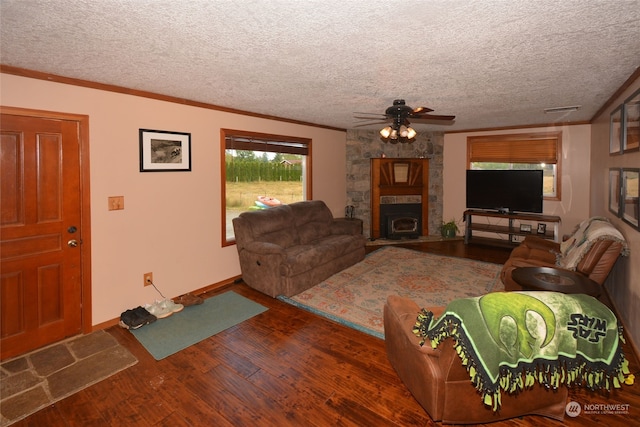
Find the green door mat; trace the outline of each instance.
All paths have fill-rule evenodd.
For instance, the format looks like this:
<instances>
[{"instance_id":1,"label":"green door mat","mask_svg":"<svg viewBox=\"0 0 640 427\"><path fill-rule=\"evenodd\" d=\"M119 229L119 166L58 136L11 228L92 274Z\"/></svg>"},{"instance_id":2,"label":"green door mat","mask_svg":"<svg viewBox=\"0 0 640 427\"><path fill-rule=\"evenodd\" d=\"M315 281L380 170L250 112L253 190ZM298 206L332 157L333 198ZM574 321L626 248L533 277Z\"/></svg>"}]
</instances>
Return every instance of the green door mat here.
<instances>
[{"instance_id":1,"label":"green door mat","mask_svg":"<svg viewBox=\"0 0 640 427\"><path fill-rule=\"evenodd\" d=\"M168 317L142 327L131 332L156 360L160 360L259 314L267 310L267 308L234 292L230 291L213 297L205 299L203 304L186 307L181 311Z\"/></svg>"}]
</instances>

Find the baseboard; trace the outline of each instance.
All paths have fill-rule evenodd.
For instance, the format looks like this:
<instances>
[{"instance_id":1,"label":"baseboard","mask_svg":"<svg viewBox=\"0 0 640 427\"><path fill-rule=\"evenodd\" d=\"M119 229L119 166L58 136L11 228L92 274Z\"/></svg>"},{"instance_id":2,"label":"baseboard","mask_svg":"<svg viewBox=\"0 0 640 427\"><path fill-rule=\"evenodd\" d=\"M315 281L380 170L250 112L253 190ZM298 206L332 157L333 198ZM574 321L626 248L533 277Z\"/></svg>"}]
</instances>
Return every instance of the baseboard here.
<instances>
[{"instance_id":1,"label":"baseboard","mask_svg":"<svg viewBox=\"0 0 640 427\"><path fill-rule=\"evenodd\" d=\"M198 296L209 292L216 291L220 290L224 288L239 282L242 278L242 275L237 275L220 282L192 291L191 293Z\"/></svg>"},{"instance_id":2,"label":"baseboard","mask_svg":"<svg viewBox=\"0 0 640 427\"><path fill-rule=\"evenodd\" d=\"M197 295L201 295L210 292L219 290L229 286L235 283L241 279L242 275L237 275L219 282L188 292ZM95 331L108 328L119 324L120 317L91 326L91 332Z\"/></svg>"}]
</instances>

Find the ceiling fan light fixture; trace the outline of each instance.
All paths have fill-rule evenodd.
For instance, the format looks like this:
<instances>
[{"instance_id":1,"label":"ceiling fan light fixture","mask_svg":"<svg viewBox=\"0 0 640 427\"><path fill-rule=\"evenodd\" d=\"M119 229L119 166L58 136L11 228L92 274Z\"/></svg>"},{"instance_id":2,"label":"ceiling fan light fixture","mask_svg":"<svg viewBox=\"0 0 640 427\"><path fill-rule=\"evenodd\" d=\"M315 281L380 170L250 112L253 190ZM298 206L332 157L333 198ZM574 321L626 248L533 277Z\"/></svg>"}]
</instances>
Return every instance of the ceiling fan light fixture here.
<instances>
[{"instance_id":1,"label":"ceiling fan light fixture","mask_svg":"<svg viewBox=\"0 0 640 427\"><path fill-rule=\"evenodd\" d=\"M455 116L451 115L440 115L428 114L434 110L427 107L418 107L414 109L406 105L404 99L395 99L392 106L386 108L383 118L392 121L391 125L385 127L379 131L381 138L384 143L413 143L417 135L416 131L410 127L410 119L442 121L453 123ZM358 119L367 119L366 116L374 113L354 113Z\"/></svg>"},{"instance_id":2,"label":"ceiling fan light fixture","mask_svg":"<svg viewBox=\"0 0 640 427\"><path fill-rule=\"evenodd\" d=\"M391 126L388 126L380 130L380 135L383 137L381 138L387 139L390 137L392 130Z\"/></svg>"},{"instance_id":3,"label":"ceiling fan light fixture","mask_svg":"<svg viewBox=\"0 0 640 427\"><path fill-rule=\"evenodd\" d=\"M414 129L408 126L404 125L399 125L395 122L392 126L388 126L380 130L380 134L384 143L390 142L394 144L399 142L404 143L409 142L413 142L414 138L416 137L417 133Z\"/></svg>"}]
</instances>

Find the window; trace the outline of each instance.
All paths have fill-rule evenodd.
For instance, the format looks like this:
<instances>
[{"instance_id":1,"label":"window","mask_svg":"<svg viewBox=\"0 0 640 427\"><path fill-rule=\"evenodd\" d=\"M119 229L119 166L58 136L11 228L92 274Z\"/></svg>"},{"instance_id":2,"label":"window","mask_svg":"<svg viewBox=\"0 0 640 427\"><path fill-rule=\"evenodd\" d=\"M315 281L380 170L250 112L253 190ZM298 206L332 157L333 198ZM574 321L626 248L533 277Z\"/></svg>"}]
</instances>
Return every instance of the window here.
<instances>
[{"instance_id":1,"label":"window","mask_svg":"<svg viewBox=\"0 0 640 427\"><path fill-rule=\"evenodd\" d=\"M222 246L228 246L235 242L232 220L245 210L266 209L279 204L286 204L311 199L311 140L309 139L234 130L221 129L222 211Z\"/></svg>"},{"instance_id":2,"label":"window","mask_svg":"<svg viewBox=\"0 0 640 427\"><path fill-rule=\"evenodd\" d=\"M468 169L542 169L544 174L543 195L546 200L560 200L561 192L561 172L560 168L561 150L561 131L552 133L540 133L468 137L467 146Z\"/></svg>"}]
</instances>

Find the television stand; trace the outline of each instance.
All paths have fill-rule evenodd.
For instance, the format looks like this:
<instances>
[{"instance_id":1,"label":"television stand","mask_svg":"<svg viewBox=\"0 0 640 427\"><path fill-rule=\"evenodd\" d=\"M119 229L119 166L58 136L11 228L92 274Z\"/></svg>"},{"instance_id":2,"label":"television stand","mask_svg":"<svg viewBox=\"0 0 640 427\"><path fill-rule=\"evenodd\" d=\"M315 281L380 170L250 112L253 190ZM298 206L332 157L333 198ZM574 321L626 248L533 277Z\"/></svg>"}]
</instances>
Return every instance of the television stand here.
<instances>
[{"instance_id":1,"label":"television stand","mask_svg":"<svg viewBox=\"0 0 640 427\"><path fill-rule=\"evenodd\" d=\"M559 242L559 226L561 218L556 216L528 213L505 213L481 210L466 210L464 216L466 229L464 239L465 244L474 243L482 243L510 247L518 245L526 236L531 235ZM480 222L477 218L484 218Z\"/></svg>"}]
</instances>

